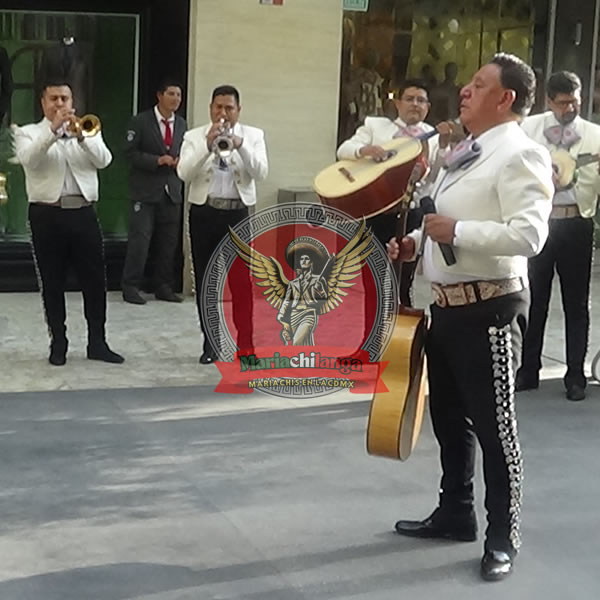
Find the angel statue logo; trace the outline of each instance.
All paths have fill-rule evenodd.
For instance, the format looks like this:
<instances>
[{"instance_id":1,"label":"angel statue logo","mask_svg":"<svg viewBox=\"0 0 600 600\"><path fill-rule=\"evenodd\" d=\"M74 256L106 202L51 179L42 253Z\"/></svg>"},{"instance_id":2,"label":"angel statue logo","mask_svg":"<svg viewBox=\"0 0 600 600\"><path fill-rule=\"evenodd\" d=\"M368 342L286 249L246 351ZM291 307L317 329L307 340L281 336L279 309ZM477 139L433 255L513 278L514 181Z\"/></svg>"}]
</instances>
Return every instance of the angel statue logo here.
<instances>
[{"instance_id":1,"label":"angel statue logo","mask_svg":"<svg viewBox=\"0 0 600 600\"><path fill-rule=\"evenodd\" d=\"M203 318L211 343L220 358L216 363L223 377L215 391L230 393L249 393L257 391L284 397L306 397L319 396L344 390L356 393L370 393L383 388L379 377L385 365L378 363L392 336L397 310L397 288L394 274L383 248L366 225L335 209L311 203L281 204L252 215L232 229L222 241L209 262L202 286Z\"/></svg>"}]
</instances>

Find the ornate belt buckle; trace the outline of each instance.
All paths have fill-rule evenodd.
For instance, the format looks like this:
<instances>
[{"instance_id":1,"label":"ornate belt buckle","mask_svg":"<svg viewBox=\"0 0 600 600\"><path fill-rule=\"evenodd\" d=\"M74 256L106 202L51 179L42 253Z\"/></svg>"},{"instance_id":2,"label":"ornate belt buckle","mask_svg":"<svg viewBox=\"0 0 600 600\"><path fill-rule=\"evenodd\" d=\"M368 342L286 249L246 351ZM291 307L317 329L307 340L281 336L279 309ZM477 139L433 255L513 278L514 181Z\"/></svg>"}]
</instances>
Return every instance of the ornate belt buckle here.
<instances>
[{"instance_id":1,"label":"ornate belt buckle","mask_svg":"<svg viewBox=\"0 0 600 600\"><path fill-rule=\"evenodd\" d=\"M434 296L434 300L435 304L442 308L448 306L447 298L443 290L442 286L433 282L431 285Z\"/></svg>"}]
</instances>

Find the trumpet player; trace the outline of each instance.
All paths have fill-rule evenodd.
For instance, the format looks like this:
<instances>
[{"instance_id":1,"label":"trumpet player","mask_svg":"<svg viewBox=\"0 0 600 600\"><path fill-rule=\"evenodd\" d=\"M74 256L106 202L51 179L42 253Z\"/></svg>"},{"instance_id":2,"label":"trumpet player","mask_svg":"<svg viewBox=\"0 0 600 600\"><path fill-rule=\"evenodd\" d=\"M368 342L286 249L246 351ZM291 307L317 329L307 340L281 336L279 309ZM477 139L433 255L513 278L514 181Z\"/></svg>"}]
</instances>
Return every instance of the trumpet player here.
<instances>
[{"instance_id":1,"label":"trumpet player","mask_svg":"<svg viewBox=\"0 0 600 600\"><path fill-rule=\"evenodd\" d=\"M81 287L88 332L87 359L119 364L124 362L124 358L110 349L105 339L106 309L106 295L103 241L94 206L98 198L98 183L97 170L107 167L113 159L98 130L90 132L75 126L76 120L71 89L65 82L54 82L44 85L41 101L44 118L40 122L20 127L12 126L16 158L24 168L29 206L29 221L34 255L50 339L49 363L59 367L66 363L68 344L66 329L65 288L68 268L73 267Z\"/></svg>"},{"instance_id":2,"label":"trumpet player","mask_svg":"<svg viewBox=\"0 0 600 600\"><path fill-rule=\"evenodd\" d=\"M217 356L208 336L202 309L202 281L209 259L228 229L248 216L249 207L256 205L256 182L264 179L268 172L268 160L263 130L239 123L241 109L239 92L234 86L225 85L216 88L213 92L209 107L211 123L191 130L185 134L177 169L180 178L189 185L189 200L191 204L189 223L195 277L196 297L201 327L204 334L204 349L200 359L200 364L211 364ZM233 284L237 289L232 289L233 305L233 318L238 331L238 346L243 349L252 346L251 289L249 280L241 279Z\"/></svg>"}]
</instances>

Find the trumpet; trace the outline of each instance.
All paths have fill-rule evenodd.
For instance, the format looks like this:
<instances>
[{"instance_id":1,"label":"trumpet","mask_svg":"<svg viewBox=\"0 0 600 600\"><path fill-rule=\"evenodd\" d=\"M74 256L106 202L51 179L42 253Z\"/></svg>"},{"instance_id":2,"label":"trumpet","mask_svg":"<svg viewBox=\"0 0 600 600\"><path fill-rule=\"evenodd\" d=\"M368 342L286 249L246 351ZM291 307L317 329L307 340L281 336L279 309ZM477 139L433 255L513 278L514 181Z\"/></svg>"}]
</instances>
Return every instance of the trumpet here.
<instances>
[{"instance_id":1,"label":"trumpet","mask_svg":"<svg viewBox=\"0 0 600 600\"><path fill-rule=\"evenodd\" d=\"M7 178L4 173L0 173L0 207L8 203L8 195L6 187L7 183Z\"/></svg>"},{"instance_id":2,"label":"trumpet","mask_svg":"<svg viewBox=\"0 0 600 600\"><path fill-rule=\"evenodd\" d=\"M101 122L98 116L92 114L88 114L81 117L74 116L69 120L65 126L65 132L69 135L75 137L92 137L98 134L101 129Z\"/></svg>"},{"instance_id":3,"label":"trumpet","mask_svg":"<svg viewBox=\"0 0 600 600\"><path fill-rule=\"evenodd\" d=\"M223 119L220 120L222 132L215 138L213 145L213 151L219 158L224 159L228 158L232 153L234 149L234 146L232 138L233 134L233 128Z\"/></svg>"}]
</instances>

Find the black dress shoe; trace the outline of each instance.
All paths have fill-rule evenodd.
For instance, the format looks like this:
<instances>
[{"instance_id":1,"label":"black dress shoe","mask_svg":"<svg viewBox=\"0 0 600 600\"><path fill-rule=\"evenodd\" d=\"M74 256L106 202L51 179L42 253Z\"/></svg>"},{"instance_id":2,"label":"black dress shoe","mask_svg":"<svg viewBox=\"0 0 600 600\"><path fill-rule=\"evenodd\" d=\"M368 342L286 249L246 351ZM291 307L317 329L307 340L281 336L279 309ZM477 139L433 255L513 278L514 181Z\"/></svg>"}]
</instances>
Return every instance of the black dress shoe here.
<instances>
[{"instance_id":1,"label":"black dress shoe","mask_svg":"<svg viewBox=\"0 0 600 600\"><path fill-rule=\"evenodd\" d=\"M586 396L585 389L581 386L575 384L567 387L566 394L567 399L571 401L579 401L584 400Z\"/></svg>"},{"instance_id":2,"label":"black dress shoe","mask_svg":"<svg viewBox=\"0 0 600 600\"><path fill-rule=\"evenodd\" d=\"M117 353L113 352L105 342L89 345L87 348L87 358L91 360L96 360L116 364L121 364L125 361L124 357Z\"/></svg>"},{"instance_id":3,"label":"black dress shoe","mask_svg":"<svg viewBox=\"0 0 600 600\"><path fill-rule=\"evenodd\" d=\"M539 388L539 377L535 375L528 375L521 373L517 373L515 384L515 391L519 392L537 389Z\"/></svg>"},{"instance_id":4,"label":"black dress shoe","mask_svg":"<svg viewBox=\"0 0 600 600\"><path fill-rule=\"evenodd\" d=\"M445 514L438 508L429 517L422 521L399 520L395 525L396 532L405 536L421 538L437 538L468 542L475 541L477 537L477 523L474 513L467 513L463 516L458 516Z\"/></svg>"},{"instance_id":5,"label":"black dress shoe","mask_svg":"<svg viewBox=\"0 0 600 600\"><path fill-rule=\"evenodd\" d=\"M169 302L179 303L183 302L183 298L169 289L163 289L156 292L155 295L156 299Z\"/></svg>"},{"instance_id":6,"label":"black dress shoe","mask_svg":"<svg viewBox=\"0 0 600 600\"><path fill-rule=\"evenodd\" d=\"M50 355L48 359L49 363L55 366L62 366L66 364L66 348L62 349L59 349L51 347Z\"/></svg>"},{"instance_id":7,"label":"black dress shoe","mask_svg":"<svg viewBox=\"0 0 600 600\"><path fill-rule=\"evenodd\" d=\"M487 581L498 581L503 579L512 573L513 567L513 560L509 554L503 551L493 550L486 550L481 562L481 577Z\"/></svg>"},{"instance_id":8,"label":"black dress shoe","mask_svg":"<svg viewBox=\"0 0 600 600\"><path fill-rule=\"evenodd\" d=\"M210 364L214 363L217 358L217 357L216 353L212 350L205 350L200 357L199 362L201 364Z\"/></svg>"},{"instance_id":9,"label":"black dress shoe","mask_svg":"<svg viewBox=\"0 0 600 600\"><path fill-rule=\"evenodd\" d=\"M122 294L124 301L132 304L143 305L147 303L147 302L140 294L139 290L135 289L130 289L128 290L124 290Z\"/></svg>"}]
</instances>

